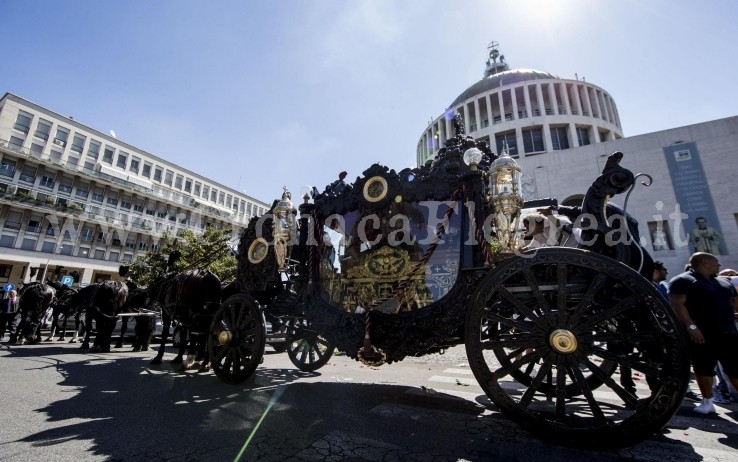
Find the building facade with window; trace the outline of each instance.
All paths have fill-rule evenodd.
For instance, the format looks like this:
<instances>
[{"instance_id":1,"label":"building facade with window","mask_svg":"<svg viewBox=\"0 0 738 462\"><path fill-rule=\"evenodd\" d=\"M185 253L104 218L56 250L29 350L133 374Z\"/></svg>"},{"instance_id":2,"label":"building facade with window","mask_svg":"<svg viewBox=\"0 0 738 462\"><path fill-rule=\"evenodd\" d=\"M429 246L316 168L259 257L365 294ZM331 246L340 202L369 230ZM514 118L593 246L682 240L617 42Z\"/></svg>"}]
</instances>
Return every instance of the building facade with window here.
<instances>
[{"instance_id":1,"label":"building facade with window","mask_svg":"<svg viewBox=\"0 0 738 462\"><path fill-rule=\"evenodd\" d=\"M478 140L486 140L497 154L504 149L521 165L523 173L523 192L526 200L557 198L562 205L579 205L588 187L601 172L609 155L618 151L624 154L622 165L637 174L643 173L626 203L626 194L611 199L639 221L639 238L655 259L662 260L673 275L680 272L694 251L705 250L718 253L722 266L738 269L738 203L734 198L734 186L738 173L738 116L631 137L624 137L614 98L602 89L581 80L566 80L542 71L509 69L493 42L483 79L471 86L455 99L446 111L428 125L417 144L417 161L420 166L433 159L448 138L454 137L452 118L458 113L465 122L467 134Z\"/></svg>"},{"instance_id":2,"label":"building facade with window","mask_svg":"<svg viewBox=\"0 0 738 462\"><path fill-rule=\"evenodd\" d=\"M150 153L10 93L6 93L0 100L0 284L24 282L57 275L80 273L79 283L86 284L116 278L119 266L150 250L157 250L160 237L166 230L176 235L186 228L200 233L208 226L233 229L235 238L252 217L265 214L269 205Z\"/></svg>"}]
</instances>

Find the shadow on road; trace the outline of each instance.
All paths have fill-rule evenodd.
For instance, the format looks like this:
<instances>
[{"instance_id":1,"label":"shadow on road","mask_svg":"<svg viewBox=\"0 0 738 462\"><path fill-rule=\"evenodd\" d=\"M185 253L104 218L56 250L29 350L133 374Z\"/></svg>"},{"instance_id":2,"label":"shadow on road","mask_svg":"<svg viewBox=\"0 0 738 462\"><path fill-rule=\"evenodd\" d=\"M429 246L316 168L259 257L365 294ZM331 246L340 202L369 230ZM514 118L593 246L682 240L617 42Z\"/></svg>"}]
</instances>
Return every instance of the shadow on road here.
<instances>
[{"instance_id":1,"label":"shadow on road","mask_svg":"<svg viewBox=\"0 0 738 462\"><path fill-rule=\"evenodd\" d=\"M269 369L261 366L253 377L239 385L223 384L213 375L177 371L168 363L155 367L148 365L149 357L125 357L114 354L91 355L83 360L68 362L54 357L69 352L68 348L46 344L13 349L3 359L39 357L39 367L54 367L63 378L58 385L69 388L69 398L55 401L35 411L46 415L56 426L32 434L20 440L38 447L52 446L71 440L92 441L92 453L108 460L166 460L170 461L267 460L474 460L537 460L558 461L585 460L612 461L630 458L638 460L645 450L654 459L662 458L667 446L670 460L698 461L703 459L690 445L659 435L633 449L600 452L566 448L556 448L534 439L498 412L491 411L486 396L480 395L475 402L422 388L394 385L337 382L326 376L323 382L300 382L305 376L320 377L320 371L308 375L295 369ZM714 422L707 418L701 431L712 431ZM722 442L731 447L737 447L732 435ZM678 426L670 426L666 433L682 431Z\"/></svg>"}]
</instances>

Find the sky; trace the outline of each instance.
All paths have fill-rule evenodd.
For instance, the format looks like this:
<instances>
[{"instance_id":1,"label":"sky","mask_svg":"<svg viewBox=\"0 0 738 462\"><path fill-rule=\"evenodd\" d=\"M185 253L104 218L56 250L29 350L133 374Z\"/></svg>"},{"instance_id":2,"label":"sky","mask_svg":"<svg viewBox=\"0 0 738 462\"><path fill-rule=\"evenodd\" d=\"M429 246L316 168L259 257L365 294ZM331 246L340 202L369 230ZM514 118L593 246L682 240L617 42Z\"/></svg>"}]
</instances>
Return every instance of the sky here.
<instances>
[{"instance_id":1,"label":"sky","mask_svg":"<svg viewBox=\"0 0 738 462\"><path fill-rule=\"evenodd\" d=\"M0 40L4 50L0 73L0 94L12 93L105 133L114 130L118 139L271 205L287 185L296 200L311 185L321 190L345 171L352 182L375 162L397 170L414 166L417 142L430 121L438 117L461 92L482 78L490 42L495 41L511 68L533 68L570 79L581 78L606 90L615 100L626 137L738 115L738 54L734 49L738 4L733 0L694 1L680 0L387 0L116 0L0 0Z\"/></svg>"}]
</instances>

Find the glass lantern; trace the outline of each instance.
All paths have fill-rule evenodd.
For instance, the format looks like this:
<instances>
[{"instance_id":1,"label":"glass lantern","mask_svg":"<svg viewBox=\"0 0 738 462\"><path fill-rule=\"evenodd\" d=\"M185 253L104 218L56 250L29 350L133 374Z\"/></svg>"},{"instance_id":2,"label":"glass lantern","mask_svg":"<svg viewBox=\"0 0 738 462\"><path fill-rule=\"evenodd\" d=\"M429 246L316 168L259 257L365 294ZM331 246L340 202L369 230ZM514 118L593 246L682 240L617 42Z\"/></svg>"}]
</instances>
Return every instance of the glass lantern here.
<instances>
[{"instance_id":1,"label":"glass lantern","mask_svg":"<svg viewBox=\"0 0 738 462\"><path fill-rule=\"evenodd\" d=\"M514 251L516 246L520 214L524 201L521 191L522 170L515 160L509 156L504 149L501 154L491 165L489 171L488 199L493 211L497 240L501 248L502 252L509 253Z\"/></svg>"},{"instance_id":2,"label":"glass lantern","mask_svg":"<svg viewBox=\"0 0 738 462\"><path fill-rule=\"evenodd\" d=\"M296 219L295 221L296 209L291 200L291 194L285 185L281 199L274 208L273 231L273 243L278 267L280 271L286 271L290 255L291 245L296 234Z\"/></svg>"}]
</instances>

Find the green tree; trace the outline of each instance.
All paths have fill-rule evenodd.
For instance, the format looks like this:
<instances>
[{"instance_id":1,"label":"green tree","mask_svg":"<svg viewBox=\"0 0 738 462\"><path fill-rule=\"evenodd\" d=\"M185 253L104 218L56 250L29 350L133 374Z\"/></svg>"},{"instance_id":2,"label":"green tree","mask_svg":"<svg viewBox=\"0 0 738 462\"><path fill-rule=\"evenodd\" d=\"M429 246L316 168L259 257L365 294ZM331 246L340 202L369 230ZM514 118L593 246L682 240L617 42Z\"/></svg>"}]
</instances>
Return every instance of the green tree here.
<instances>
[{"instance_id":1,"label":"green tree","mask_svg":"<svg viewBox=\"0 0 738 462\"><path fill-rule=\"evenodd\" d=\"M148 285L158 276L168 271L177 271L193 269L202 269L207 270L216 275L224 282L232 281L236 277L237 261L228 244L231 239L231 229L220 229L210 226L201 234L197 234L189 230L182 230L177 237L168 232L163 233L160 238L157 252L149 251L135 259L130 266L128 276L134 282L141 285ZM170 256L177 253L179 257L169 266Z\"/></svg>"}]
</instances>

